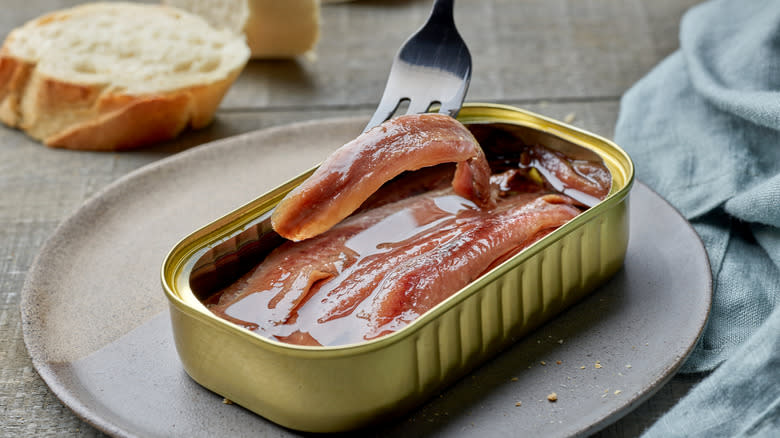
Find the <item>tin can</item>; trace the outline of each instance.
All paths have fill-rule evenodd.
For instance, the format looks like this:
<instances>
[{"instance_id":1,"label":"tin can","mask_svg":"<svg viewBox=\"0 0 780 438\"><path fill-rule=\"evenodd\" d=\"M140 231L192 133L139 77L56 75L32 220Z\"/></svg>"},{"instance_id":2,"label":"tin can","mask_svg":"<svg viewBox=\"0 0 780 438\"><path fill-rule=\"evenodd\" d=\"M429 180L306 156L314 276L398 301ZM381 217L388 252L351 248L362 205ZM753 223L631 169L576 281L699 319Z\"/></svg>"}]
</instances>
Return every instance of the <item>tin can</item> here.
<instances>
[{"instance_id":1,"label":"tin can","mask_svg":"<svg viewBox=\"0 0 780 438\"><path fill-rule=\"evenodd\" d=\"M493 123L512 126L520 143L539 144L569 154L585 154L600 158L612 175L612 186L608 197L476 280L397 332L370 341L334 347L315 347L287 344L266 338L214 316L203 303L206 291L225 286L251 267L282 241L271 229L270 212L283 197L312 173L313 169L280 186L184 238L170 252L162 267L162 285L169 301L176 348L187 373L201 385L270 420L288 428L311 432L337 432L358 428L406 413L589 293L615 273L622 265L628 242L628 199L635 172L629 156L611 141L557 121L516 108L502 105L473 103L463 106L458 119L466 125Z\"/></svg>"}]
</instances>

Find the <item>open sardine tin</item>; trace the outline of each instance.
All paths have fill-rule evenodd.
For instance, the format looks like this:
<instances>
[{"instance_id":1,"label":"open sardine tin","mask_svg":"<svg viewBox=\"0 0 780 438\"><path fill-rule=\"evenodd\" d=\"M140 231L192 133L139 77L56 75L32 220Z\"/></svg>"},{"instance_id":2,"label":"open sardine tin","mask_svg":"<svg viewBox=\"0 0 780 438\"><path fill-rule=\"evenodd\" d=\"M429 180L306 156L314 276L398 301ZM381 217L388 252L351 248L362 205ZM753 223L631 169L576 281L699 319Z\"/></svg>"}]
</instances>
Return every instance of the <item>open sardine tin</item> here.
<instances>
[{"instance_id":1,"label":"open sardine tin","mask_svg":"<svg viewBox=\"0 0 780 438\"><path fill-rule=\"evenodd\" d=\"M169 301L175 344L186 372L201 385L270 420L288 428L312 432L334 432L359 428L409 411L595 289L622 267L629 237L628 197L634 174L631 158L611 141L545 117L508 106L488 104L465 104L458 118L462 123L497 123L514 125L520 143L538 144L570 154L594 154L604 162L613 179L608 197L465 287L399 331L369 341L334 347L311 347L288 344L265 338L215 316L200 301L204 293L239 277L282 241L270 228L270 211L287 193L310 175L312 170L280 186L184 238L171 250L162 267L162 283Z\"/></svg>"}]
</instances>

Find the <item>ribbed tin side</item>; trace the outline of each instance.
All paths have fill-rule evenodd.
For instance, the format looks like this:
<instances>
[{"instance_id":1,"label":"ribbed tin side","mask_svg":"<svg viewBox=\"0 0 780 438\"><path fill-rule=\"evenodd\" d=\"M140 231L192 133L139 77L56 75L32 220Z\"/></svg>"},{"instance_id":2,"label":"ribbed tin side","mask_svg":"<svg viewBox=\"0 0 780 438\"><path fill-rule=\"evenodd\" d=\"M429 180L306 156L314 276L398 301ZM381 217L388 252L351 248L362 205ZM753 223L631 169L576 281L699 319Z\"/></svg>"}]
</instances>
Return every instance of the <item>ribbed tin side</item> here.
<instances>
[{"instance_id":1,"label":"ribbed tin side","mask_svg":"<svg viewBox=\"0 0 780 438\"><path fill-rule=\"evenodd\" d=\"M627 200L623 201L559 238L514 268L500 276L442 315L434 322L420 331L415 341L416 393L424 393L457 377L485 356L497 351L524 335L580 299L620 268L624 256L628 237L627 217L625 213Z\"/></svg>"}]
</instances>

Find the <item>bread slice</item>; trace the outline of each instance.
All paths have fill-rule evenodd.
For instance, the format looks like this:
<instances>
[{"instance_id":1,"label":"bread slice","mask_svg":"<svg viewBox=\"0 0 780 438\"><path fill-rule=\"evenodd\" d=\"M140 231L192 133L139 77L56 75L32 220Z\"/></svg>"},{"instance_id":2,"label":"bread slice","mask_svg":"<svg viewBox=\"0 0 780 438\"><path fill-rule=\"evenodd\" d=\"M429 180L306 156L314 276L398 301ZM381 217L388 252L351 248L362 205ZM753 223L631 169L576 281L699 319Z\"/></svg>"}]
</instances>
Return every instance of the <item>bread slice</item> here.
<instances>
[{"instance_id":1,"label":"bread slice","mask_svg":"<svg viewBox=\"0 0 780 438\"><path fill-rule=\"evenodd\" d=\"M320 0L161 0L166 4L192 12L201 16L214 26L221 29L227 29L246 36L253 58L289 58L309 52L314 48L319 36Z\"/></svg>"},{"instance_id":2,"label":"bread slice","mask_svg":"<svg viewBox=\"0 0 780 438\"><path fill-rule=\"evenodd\" d=\"M230 32L214 29L201 18L180 10L164 6L127 3L93 3L51 13L29 22L9 33L0 51L0 120L10 126L20 128L49 146L93 150L112 150L132 148L172 138L188 127L201 128L210 122L222 98L248 61L249 50L243 39Z\"/></svg>"}]
</instances>

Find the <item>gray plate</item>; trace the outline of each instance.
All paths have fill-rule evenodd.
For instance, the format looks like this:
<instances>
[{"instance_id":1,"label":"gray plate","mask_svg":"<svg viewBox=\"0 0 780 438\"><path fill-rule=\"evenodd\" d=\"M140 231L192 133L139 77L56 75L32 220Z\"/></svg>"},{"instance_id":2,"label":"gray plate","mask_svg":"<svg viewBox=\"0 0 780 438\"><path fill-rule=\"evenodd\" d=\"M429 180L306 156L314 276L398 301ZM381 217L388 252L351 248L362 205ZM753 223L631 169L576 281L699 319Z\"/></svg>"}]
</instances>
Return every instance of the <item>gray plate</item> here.
<instances>
[{"instance_id":1,"label":"gray plate","mask_svg":"<svg viewBox=\"0 0 780 438\"><path fill-rule=\"evenodd\" d=\"M289 435L293 434L236 405L222 404L222 398L200 387L184 373L173 345L166 300L160 287L159 270L166 253L180 238L322 160L328 153L360 132L364 120L348 119L304 123L255 132L198 147L140 169L110 185L64 222L45 245L29 272L21 300L24 338L35 368L57 396L80 417L105 432L120 436L154 436ZM530 435L552 437L592 433L616 420L650 396L673 375L692 348L705 323L710 304L711 280L707 258L698 236L675 210L640 182L633 189L630 212L631 238L623 270L595 293L456 384L411 415L369 432L382 436L473 435ZM551 404L546 397L555 391L559 400Z\"/></svg>"}]
</instances>

